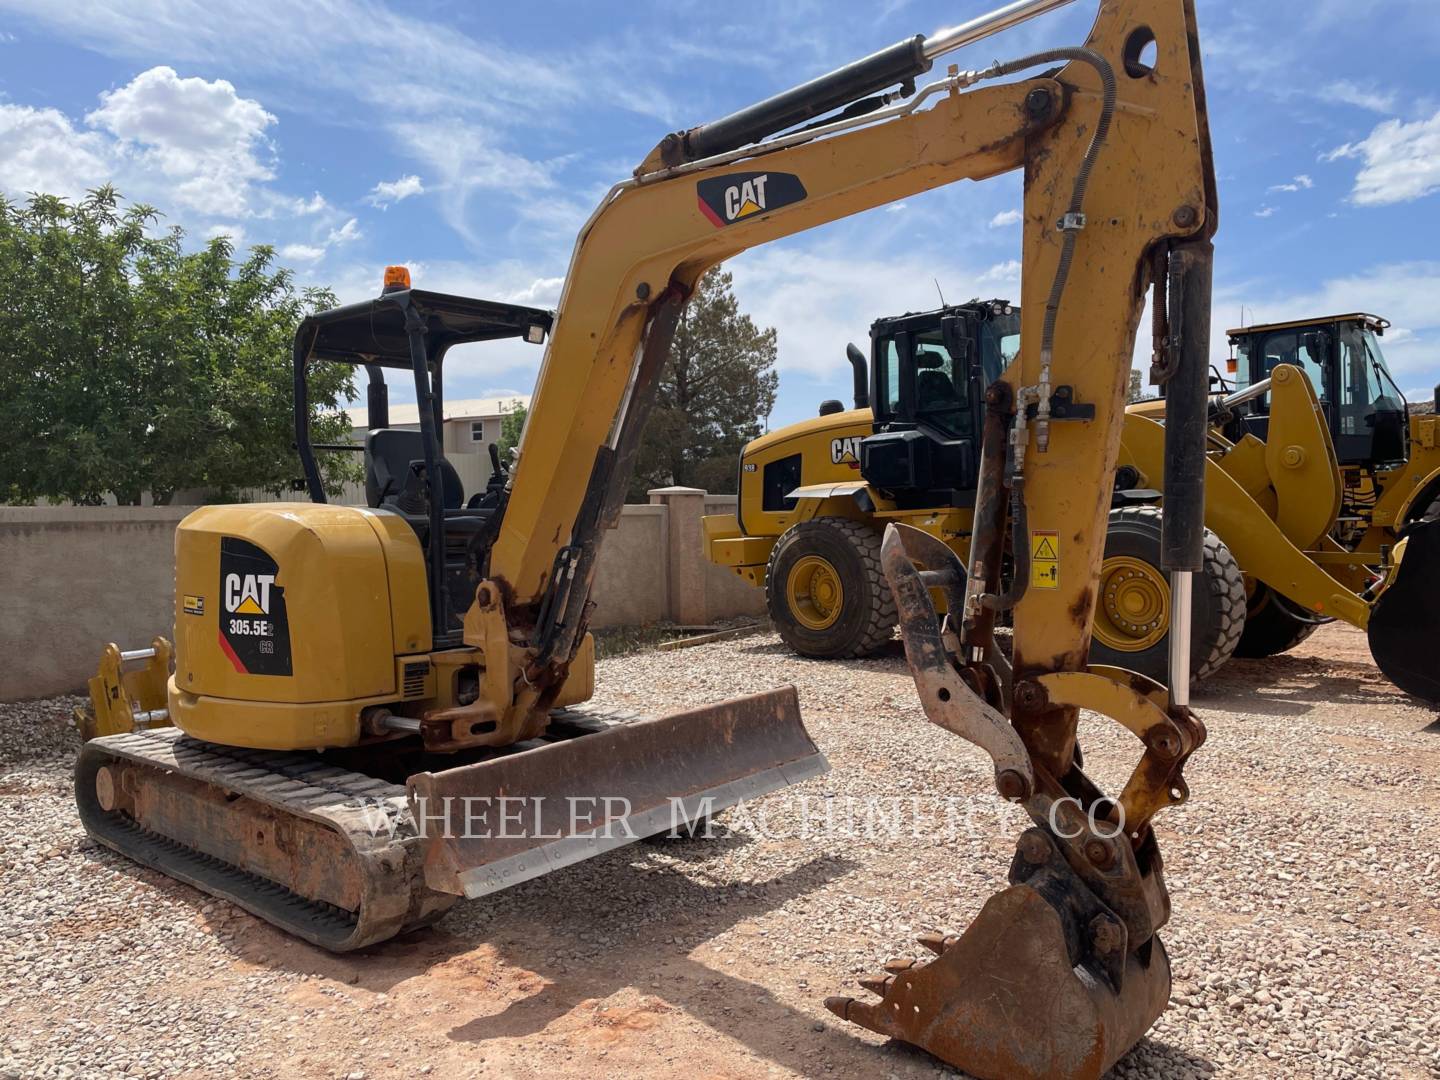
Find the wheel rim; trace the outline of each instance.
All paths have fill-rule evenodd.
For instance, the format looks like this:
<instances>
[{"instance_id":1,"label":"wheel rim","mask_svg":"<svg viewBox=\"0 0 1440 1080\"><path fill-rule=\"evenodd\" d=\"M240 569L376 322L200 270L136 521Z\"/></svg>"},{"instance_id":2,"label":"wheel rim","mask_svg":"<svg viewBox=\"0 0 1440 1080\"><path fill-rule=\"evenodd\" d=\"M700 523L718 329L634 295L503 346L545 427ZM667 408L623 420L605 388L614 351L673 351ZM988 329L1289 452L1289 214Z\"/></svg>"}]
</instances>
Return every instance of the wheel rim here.
<instances>
[{"instance_id":1,"label":"wheel rim","mask_svg":"<svg viewBox=\"0 0 1440 1080\"><path fill-rule=\"evenodd\" d=\"M1127 556L1115 556L1103 560L1100 577L1100 597L1095 619L1094 636L1107 647L1122 652L1139 652L1151 648L1168 634L1170 615L1170 592L1166 579L1155 567L1141 559Z\"/></svg>"},{"instance_id":2,"label":"wheel rim","mask_svg":"<svg viewBox=\"0 0 1440 1080\"><path fill-rule=\"evenodd\" d=\"M807 555L798 560L789 573L786 584L787 603L795 618L807 629L817 631L829 629L839 618L844 603L844 591L838 572L829 561L818 555Z\"/></svg>"}]
</instances>

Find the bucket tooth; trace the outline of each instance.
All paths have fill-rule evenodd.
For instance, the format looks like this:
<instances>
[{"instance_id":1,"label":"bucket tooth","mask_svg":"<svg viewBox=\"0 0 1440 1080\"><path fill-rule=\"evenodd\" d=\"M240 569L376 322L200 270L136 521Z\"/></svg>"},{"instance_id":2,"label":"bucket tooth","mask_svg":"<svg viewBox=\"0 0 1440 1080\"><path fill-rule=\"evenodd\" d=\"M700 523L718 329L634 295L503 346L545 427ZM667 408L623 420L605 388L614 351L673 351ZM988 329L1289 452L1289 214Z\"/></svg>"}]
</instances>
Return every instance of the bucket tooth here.
<instances>
[{"instance_id":1,"label":"bucket tooth","mask_svg":"<svg viewBox=\"0 0 1440 1080\"><path fill-rule=\"evenodd\" d=\"M958 935L947 935L937 932L929 932L918 935L915 942L935 954L941 954L958 939Z\"/></svg>"},{"instance_id":2,"label":"bucket tooth","mask_svg":"<svg viewBox=\"0 0 1440 1080\"><path fill-rule=\"evenodd\" d=\"M412 813L426 840L425 878L430 888L475 899L640 839L685 828L735 805L826 772L830 767L802 725L795 688L787 687L666 716L619 724L600 732L468 766L412 776L407 783Z\"/></svg>"},{"instance_id":3,"label":"bucket tooth","mask_svg":"<svg viewBox=\"0 0 1440 1080\"><path fill-rule=\"evenodd\" d=\"M858 984L864 989L883 997L895 980L894 974L885 976L865 976L857 980Z\"/></svg>"},{"instance_id":4,"label":"bucket tooth","mask_svg":"<svg viewBox=\"0 0 1440 1080\"><path fill-rule=\"evenodd\" d=\"M1368 620L1367 635L1372 655L1379 669L1399 688L1430 703L1440 703L1440 670L1435 663L1433 653L1437 624L1440 620L1440 519L1429 519L1410 524L1392 554L1391 578L1377 598Z\"/></svg>"}]
</instances>

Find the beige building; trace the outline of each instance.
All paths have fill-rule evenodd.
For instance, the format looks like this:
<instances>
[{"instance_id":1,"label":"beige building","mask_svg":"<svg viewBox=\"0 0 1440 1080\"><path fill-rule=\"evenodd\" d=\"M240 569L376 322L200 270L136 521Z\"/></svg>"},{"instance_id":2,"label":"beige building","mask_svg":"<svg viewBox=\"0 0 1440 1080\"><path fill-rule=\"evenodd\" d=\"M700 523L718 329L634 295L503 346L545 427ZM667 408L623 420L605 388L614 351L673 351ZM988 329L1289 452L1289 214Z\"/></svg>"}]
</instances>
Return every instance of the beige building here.
<instances>
[{"instance_id":1,"label":"beige building","mask_svg":"<svg viewBox=\"0 0 1440 1080\"><path fill-rule=\"evenodd\" d=\"M487 444L499 440L503 415L517 407L529 407L529 394L518 394L510 397L445 401L444 406L444 430L442 444L447 455L462 453L486 453ZM418 407L412 403L391 403L389 407L390 427L419 431ZM363 442L368 423L366 406L360 405L347 410L352 426L352 436L356 442Z\"/></svg>"},{"instance_id":2,"label":"beige building","mask_svg":"<svg viewBox=\"0 0 1440 1080\"><path fill-rule=\"evenodd\" d=\"M444 405L444 426L442 444L446 456L459 473L467 496L483 489L491 473L488 445L499 440L504 415L517 407L529 407L529 394L521 394L508 397L446 401ZM389 407L390 427L416 431L420 429L418 407L413 403L391 403ZM352 428L352 441L363 443L368 427L367 408L362 405L347 409ZM339 501L365 503L363 485L351 485Z\"/></svg>"}]
</instances>

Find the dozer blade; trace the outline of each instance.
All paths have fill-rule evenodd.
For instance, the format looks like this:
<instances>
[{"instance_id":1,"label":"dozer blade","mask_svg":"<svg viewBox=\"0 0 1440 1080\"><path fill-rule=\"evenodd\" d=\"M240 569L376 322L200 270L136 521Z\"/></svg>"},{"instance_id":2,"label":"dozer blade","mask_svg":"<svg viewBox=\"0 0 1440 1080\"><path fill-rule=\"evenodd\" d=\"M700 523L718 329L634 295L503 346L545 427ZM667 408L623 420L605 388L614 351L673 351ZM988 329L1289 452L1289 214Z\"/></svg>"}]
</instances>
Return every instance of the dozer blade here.
<instances>
[{"instance_id":1,"label":"dozer blade","mask_svg":"<svg viewBox=\"0 0 1440 1080\"><path fill-rule=\"evenodd\" d=\"M1432 703L1440 703L1440 669L1433 652L1440 612L1440 518L1412 523L1394 550L1392 575L1373 606L1368 623L1369 646L1376 664L1392 682L1406 692Z\"/></svg>"},{"instance_id":2,"label":"dozer blade","mask_svg":"<svg viewBox=\"0 0 1440 1080\"><path fill-rule=\"evenodd\" d=\"M412 812L426 842L425 879L430 888L475 899L640 839L698 822L729 807L828 771L829 765L804 729L794 688L787 687L666 716L617 725L595 733L473 765L412 776L408 782Z\"/></svg>"}]
</instances>

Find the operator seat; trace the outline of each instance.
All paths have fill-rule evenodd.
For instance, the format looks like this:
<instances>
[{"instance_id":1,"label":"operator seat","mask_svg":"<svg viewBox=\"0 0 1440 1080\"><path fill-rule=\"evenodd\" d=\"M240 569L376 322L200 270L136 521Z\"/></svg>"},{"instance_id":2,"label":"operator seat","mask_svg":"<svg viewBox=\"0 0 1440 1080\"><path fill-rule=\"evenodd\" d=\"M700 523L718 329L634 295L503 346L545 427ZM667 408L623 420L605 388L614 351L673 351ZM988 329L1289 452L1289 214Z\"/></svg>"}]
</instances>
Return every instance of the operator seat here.
<instances>
[{"instance_id":1,"label":"operator seat","mask_svg":"<svg viewBox=\"0 0 1440 1080\"><path fill-rule=\"evenodd\" d=\"M926 369L918 371L916 385L916 403L919 410L929 412L938 412L956 409L960 404L960 399L949 376L943 370L933 369Z\"/></svg>"},{"instance_id":2,"label":"operator seat","mask_svg":"<svg viewBox=\"0 0 1440 1080\"><path fill-rule=\"evenodd\" d=\"M368 432L365 443L366 491L367 504L374 509L394 503L404 490L413 465L424 463L424 439L421 432L394 428L378 428ZM444 509L457 510L464 504L463 484L453 465L442 457L438 463L441 471Z\"/></svg>"}]
</instances>

